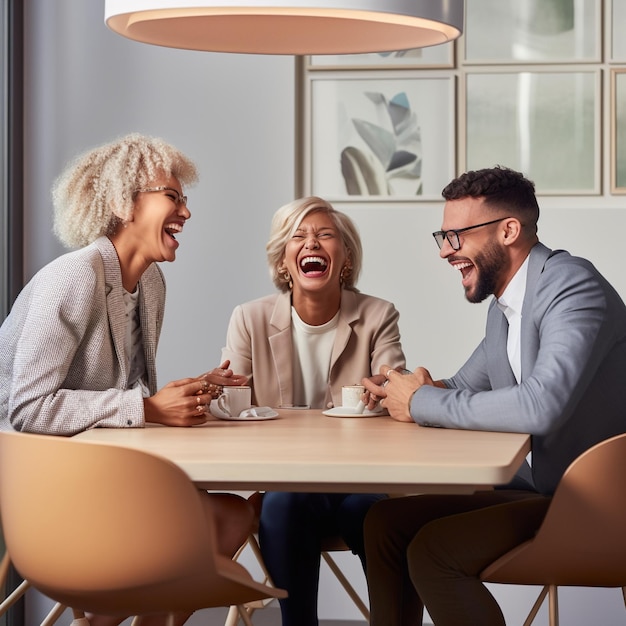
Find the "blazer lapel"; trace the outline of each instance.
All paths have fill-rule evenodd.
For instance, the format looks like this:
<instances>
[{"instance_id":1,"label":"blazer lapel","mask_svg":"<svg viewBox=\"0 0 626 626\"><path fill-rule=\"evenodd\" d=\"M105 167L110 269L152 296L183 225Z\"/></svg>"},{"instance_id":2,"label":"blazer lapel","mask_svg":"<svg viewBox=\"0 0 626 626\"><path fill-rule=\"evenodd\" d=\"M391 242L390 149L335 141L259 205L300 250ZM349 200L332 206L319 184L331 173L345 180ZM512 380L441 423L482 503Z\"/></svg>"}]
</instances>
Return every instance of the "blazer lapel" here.
<instances>
[{"instance_id":1,"label":"blazer lapel","mask_svg":"<svg viewBox=\"0 0 626 626\"><path fill-rule=\"evenodd\" d=\"M157 327L158 320L157 313L157 308L154 304L154 294L159 285L154 283L158 279L160 285L160 276L151 266L144 274L140 280L140 292L139 296L141 329L145 360L148 378L147 384L152 394L156 392L156 369Z\"/></svg>"},{"instance_id":2,"label":"blazer lapel","mask_svg":"<svg viewBox=\"0 0 626 626\"><path fill-rule=\"evenodd\" d=\"M529 376L535 364L539 348L539 337L536 332L532 332L533 317L532 313L534 306L535 286L545 266L547 259L558 251L554 252L542 244L538 243L531 249L529 261L524 299L522 309L521 341L520 348L521 352L522 380Z\"/></svg>"},{"instance_id":3,"label":"blazer lapel","mask_svg":"<svg viewBox=\"0 0 626 626\"><path fill-rule=\"evenodd\" d=\"M105 275L107 302L107 312L110 329L118 360L122 381L127 381L129 375L125 350L126 322L122 287L121 274L118 257L114 247L108 238L102 237L94 242L102 257Z\"/></svg>"},{"instance_id":4,"label":"blazer lapel","mask_svg":"<svg viewBox=\"0 0 626 626\"><path fill-rule=\"evenodd\" d=\"M346 348L352 333L352 324L358 317L355 291L342 290L340 312L333 349L331 357L330 372L331 373L336 363Z\"/></svg>"},{"instance_id":5,"label":"blazer lapel","mask_svg":"<svg viewBox=\"0 0 626 626\"><path fill-rule=\"evenodd\" d=\"M293 348L291 332L291 302L290 293L281 293L277 298L270 320L270 326L272 333L268 338L270 348L282 404L293 404Z\"/></svg>"}]
</instances>

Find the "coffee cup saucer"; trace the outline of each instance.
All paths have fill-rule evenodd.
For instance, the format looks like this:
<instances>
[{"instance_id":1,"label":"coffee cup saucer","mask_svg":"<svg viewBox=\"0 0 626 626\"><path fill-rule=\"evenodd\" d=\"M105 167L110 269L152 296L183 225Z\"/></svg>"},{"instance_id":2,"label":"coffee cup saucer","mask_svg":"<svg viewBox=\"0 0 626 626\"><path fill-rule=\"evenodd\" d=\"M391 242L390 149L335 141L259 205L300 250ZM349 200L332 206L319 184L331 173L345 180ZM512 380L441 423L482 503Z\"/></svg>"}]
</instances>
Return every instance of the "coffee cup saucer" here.
<instances>
[{"instance_id":1,"label":"coffee cup saucer","mask_svg":"<svg viewBox=\"0 0 626 626\"><path fill-rule=\"evenodd\" d=\"M212 401L209 408L210 413L216 418L229 421L258 421L274 419L280 416L276 411L269 407L252 407L243 411L238 415L232 416L220 410L220 409L216 402Z\"/></svg>"},{"instance_id":2,"label":"coffee cup saucer","mask_svg":"<svg viewBox=\"0 0 626 626\"><path fill-rule=\"evenodd\" d=\"M373 411L366 409L361 412L352 407L343 407L339 406L328 409L322 412L324 415L334 417L348 417L352 418L373 417L387 414L385 409L379 406Z\"/></svg>"}]
</instances>

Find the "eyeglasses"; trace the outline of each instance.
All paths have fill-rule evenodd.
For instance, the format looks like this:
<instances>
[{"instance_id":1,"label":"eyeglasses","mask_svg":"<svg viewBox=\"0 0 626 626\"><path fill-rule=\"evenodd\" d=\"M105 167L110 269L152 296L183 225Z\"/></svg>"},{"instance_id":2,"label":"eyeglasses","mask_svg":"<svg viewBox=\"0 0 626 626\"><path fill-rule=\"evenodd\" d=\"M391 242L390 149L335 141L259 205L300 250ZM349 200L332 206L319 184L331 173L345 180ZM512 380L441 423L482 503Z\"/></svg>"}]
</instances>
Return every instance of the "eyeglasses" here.
<instances>
[{"instance_id":1,"label":"eyeglasses","mask_svg":"<svg viewBox=\"0 0 626 626\"><path fill-rule=\"evenodd\" d=\"M159 186L153 187L140 189L135 192L138 193L148 193L164 191L170 192L172 194L171 199L177 204L187 206L187 201L188 199L186 195L182 195L174 188L166 186Z\"/></svg>"},{"instance_id":2,"label":"eyeglasses","mask_svg":"<svg viewBox=\"0 0 626 626\"><path fill-rule=\"evenodd\" d=\"M439 231L432 233L433 236L440 250L441 249L446 239L455 252L461 248L461 243L459 238L459 234L484 226L494 224L509 218L507 217L497 219L476 225L459 229L453 229L445 231Z\"/></svg>"}]
</instances>

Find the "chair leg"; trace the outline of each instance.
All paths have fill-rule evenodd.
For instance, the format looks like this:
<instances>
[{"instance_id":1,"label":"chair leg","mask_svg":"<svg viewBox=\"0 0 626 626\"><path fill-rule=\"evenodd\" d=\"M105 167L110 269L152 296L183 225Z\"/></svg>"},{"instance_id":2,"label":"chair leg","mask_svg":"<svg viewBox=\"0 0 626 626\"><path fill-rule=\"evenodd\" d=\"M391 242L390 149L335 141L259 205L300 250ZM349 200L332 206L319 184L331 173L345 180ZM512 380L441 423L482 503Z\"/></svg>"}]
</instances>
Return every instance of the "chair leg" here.
<instances>
[{"instance_id":1,"label":"chair leg","mask_svg":"<svg viewBox=\"0 0 626 626\"><path fill-rule=\"evenodd\" d=\"M622 593L625 605L626 608L626 587L622 587Z\"/></svg>"},{"instance_id":2,"label":"chair leg","mask_svg":"<svg viewBox=\"0 0 626 626\"><path fill-rule=\"evenodd\" d=\"M549 585L549 622L550 626L558 626L559 622L558 611L558 589L556 585Z\"/></svg>"},{"instance_id":3,"label":"chair leg","mask_svg":"<svg viewBox=\"0 0 626 626\"><path fill-rule=\"evenodd\" d=\"M239 611L238 606L230 605L228 613L225 622L224 626L236 626L239 622Z\"/></svg>"},{"instance_id":4,"label":"chair leg","mask_svg":"<svg viewBox=\"0 0 626 626\"><path fill-rule=\"evenodd\" d=\"M523 626L530 626L534 620L540 608L543 603L545 598L549 591L549 586L544 586L541 591L530 612L528 616L524 622Z\"/></svg>"},{"instance_id":5,"label":"chair leg","mask_svg":"<svg viewBox=\"0 0 626 626\"><path fill-rule=\"evenodd\" d=\"M2 615L25 594L31 585L28 581L22 581L14 591L7 595L0 605L0 615ZM43 626L52 626L59 618L63 613L67 607L57 602L40 625ZM6 585L10 563L9 553L6 551L0 563L0 586Z\"/></svg>"},{"instance_id":6,"label":"chair leg","mask_svg":"<svg viewBox=\"0 0 626 626\"><path fill-rule=\"evenodd\" d=\"M59 619L66 609L67 607L60 603L56 603L48 614L41 623L41 626L52 626ZM84 617L84 612L82 618L86 620L82 623L88 625L88 621ZM75 624L75 621L71 623Z\"/></svg>"},{"instance_id":7,"label":"chair leg","mask_svg":"<svg viewBox=\"0 0 626 626\"><path fill-rule=\"evenodd\" d=\"M238 605L237 608L238 613L245 625L246 626L253 626L253 624L250 618L250 613L246 608L246 607L242 605Z\"/></svg>"},{"instance_id":8,"label":"chair leg","mask_svg":"<svg viewBox=\"0 0 626 626\"><path fill-rule=\"evenodd\" d=\"M322 552L322 556L332 571L362 614L367 622L369 623L370 617L370 611L356 591L328 552Z\"/></svg>"},{"instance_id":9,"label":"chair leg","mask_svg":"<svg viewBox=\"0 0 626 626\"><path fill-rule=\"evenodd\" d=\"M18 587L6 597L0 605L0 615L4 614L10 607L18 601L20 597L24 595L24 594L30 586L30 583L27 581L22 581Z\"/></svg>"},{"instance_id":10,"label":"chair leg","mask_svg":"<svg viewBox=\"0 0 626 626\"><path fill-rule=\"evenodd\" d=\"M264 599L253 601L237 606L230 606L225 622L224 626L237 626L241 620L246 626L252 626L251 617L255 610L264 608L271 603L275 601L273 597ZM263 573L263 583L267 585L274 586L267 570L265 567L258 541L255 535L251 534L248 539L237 552L233 558L236 561L246 546L250 547Z\"/></svg>"}]
</instances>

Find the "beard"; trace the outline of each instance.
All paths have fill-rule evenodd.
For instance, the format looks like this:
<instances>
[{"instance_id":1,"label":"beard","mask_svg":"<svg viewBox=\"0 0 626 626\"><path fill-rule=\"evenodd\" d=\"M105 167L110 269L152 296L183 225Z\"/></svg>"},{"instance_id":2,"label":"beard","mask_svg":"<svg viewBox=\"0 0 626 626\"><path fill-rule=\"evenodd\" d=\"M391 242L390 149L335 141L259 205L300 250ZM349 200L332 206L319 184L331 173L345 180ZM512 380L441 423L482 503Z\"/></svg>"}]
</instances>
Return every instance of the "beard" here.
<instances>
[{"instance_id":1,"label":"beard","mask_svg":"<svg viewBox=\"0 0 626 626\"><path fill-rule=\"evenodd\" d=\"M477 255L474 261L475 270L477 274L477 281L473 289L468 287L465 291L466 299L471 303L480 303L495 292L499 278L508 266L508 258L503 247L497 243L493 242L486 247L484 251Z\"/></svg>"}]
</instances>

